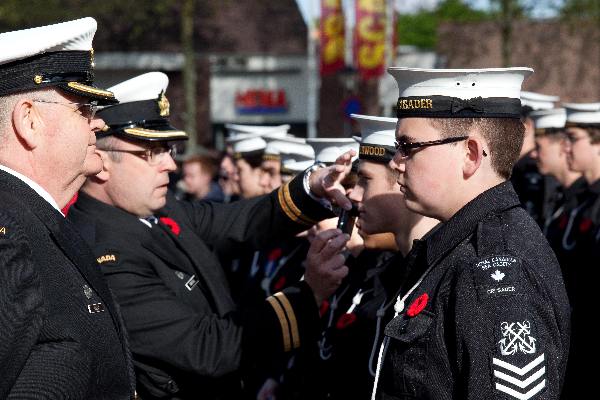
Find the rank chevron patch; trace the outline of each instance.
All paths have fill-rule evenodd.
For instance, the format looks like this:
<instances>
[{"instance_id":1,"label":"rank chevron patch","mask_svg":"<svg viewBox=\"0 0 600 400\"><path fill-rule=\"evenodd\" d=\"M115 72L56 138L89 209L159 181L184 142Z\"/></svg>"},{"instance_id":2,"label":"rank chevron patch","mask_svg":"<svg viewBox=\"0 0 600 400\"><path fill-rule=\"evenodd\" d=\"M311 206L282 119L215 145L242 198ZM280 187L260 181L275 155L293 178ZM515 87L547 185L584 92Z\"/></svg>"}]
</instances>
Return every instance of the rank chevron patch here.
<instances>
[{"instance_id":1,"label":"rank chevron patch","mask_svg":"<svg viewBox=\"0 0 600 400\"><path fill-rule=\"evenodd\" d=\"M496 390L500 391L513 397L520 400L528 400L540 392L546 386L545 371L546 373L545 360L545 354L541 355L523 367L519 367L497 358L493 358L495 385ZM526 377L532 370L536 370L533 373Z\"/></svg>"}]
</instances>

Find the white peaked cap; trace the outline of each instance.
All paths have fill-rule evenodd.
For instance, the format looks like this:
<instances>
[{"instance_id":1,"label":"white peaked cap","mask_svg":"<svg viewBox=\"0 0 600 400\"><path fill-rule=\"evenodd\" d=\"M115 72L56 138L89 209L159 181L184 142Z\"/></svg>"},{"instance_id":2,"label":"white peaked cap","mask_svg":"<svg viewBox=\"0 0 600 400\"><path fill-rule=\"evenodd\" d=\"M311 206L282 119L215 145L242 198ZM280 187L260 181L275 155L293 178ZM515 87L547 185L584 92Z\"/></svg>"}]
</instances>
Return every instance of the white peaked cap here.
<instances>
[{"instance_id":1,"label":"white peaked cap","mask_svg":"<svg viewBox=\"0 0 600 400\"><path fill-rule=\"evenodd\" d=\"M224 125L230 132L230 134L243 133L257 133L265 135L268 134L272 134L277 135L283 133L283 137L289 130L291 126L287 124L276 126L253 125L229 124Z\"/></svg>"},{"instance_id":2,"label":"white peaked cap","mask_svg":"<svg viewBox=\"0 0 600 400\"><path fill-rule=\"evenodd\" d=\"M293 154L304 155L308 158L314 158L314 152L311 146L306 144L305 139L297 138L292 136L288 136L274 139L263 136L263 138L267 143L265 154L277 155L288 154Z\"/></svg>"},{"instance_id":3,"label":"white peaked cap","mask_svg":"<svg viewBox=\"0 0 600 400\"><path fill-rule=\"evenodd\" d=\"M232 146L234 154L237 157L245 153L260 151L266 149L266 143L260 134L240 134L235 137L228 140L228 141Z\"/></svg>"},{"instance_id":4,"label":"white peaked cap","mask_svg":"<svg viewBox=\"0 0 600 400\"><path fill-rule=\"evenodd\" d=\"M352 138L316 138L314 139L307 139L306 142L313 147L315 154L315 161L321 163L331 164L335 162L337 158L350 149L355 149L356 155L353 160L357 158L359 144Z\"/></svg>"},{"instance_id":5,"label":"white peaked cap","mask_svg":"<svg viewBox=\"0 0 600 400\"><path fill-rule=\"evenodd\" d=\"M534 110L548 110L553 109L556 102L560 101L560 97L547 95L531 92L525 91L521 91L521 100L522 106L527 106Z\"/></svg>"},{"instance_id":6,"label":"white peaked cap","mask_svg":"<svg viewBox=\"0 0 600 400\"><path fill-rule=\"evenodd\" d=\"M91 17L87 17L71 21L0 34L0 65L47 52L66 51L88 51L92 49L92 43L97 27L97 21Z\"/></svg>"},{"instance_id":7,"label":"white peaked cap","mask_svg":"<svg viewBox=\"0 0 600 400\"><path fill-rule=\"evenodd\" d=\"M529 116L533 119L535 128L537 133L543 133L544 130L549 129L561 129L565 127L566 119L566 110L563 108L554 109L533 111Z\"/></svg>"},{"instance_id":8,"label":"white peaked cap","mask_svg":"<svg viewBox=\"0 0 600 400\"><path fill-rule=\"evenodd\" d=\"M505 68L473 69L424 69L397 67L391 67L387 70L396 80L399 89L400 97L423 96L445 96L463 99L499 97L520 99L521 87L524 80L533 73L533 69L521 67Z\"/></svg>"},{"instance_id":9,"label":"white peaked cap","mask_svg":"<svg viewBox=\"0 0 600 400\"><path fill-rule=\"evenodd\" d=\"M282 173L287 173L285 172L296 174L302 172L310 167L314 164L314 160L297 161L293 159L287 160L282 160Z\"/></svg>"},{"instance_id":10,"label":"white peaked cap","mask_svg":"<svg viewBox=\"0 0 600 400\"><path fill-rule=\"evenodd\" d=\"M166 92L169 82L168 76L161 72L150 72L135 77L120 83L108 89L113 92L121 104L131 102L137 101L158 99L161 93Z\"/></svg>"},{"instance_id":11,"label":"white peaked cap","mask_svg":"<svg viewBox=\"0 0 600 400\"><path fill-rule=\"evenodd\" d=\"M563 106L566 110L566 125L600 125L600 103L562 103Z\"/></svg>"},{"instance_id":12,"label":"white peaked cap","mask_svg":"<svg viewBox=\"0 0 600 400\"><path fill-rule=\"evenodd\" d=\"M394 147L395 139L395 132L398 120L397 118L393 118L355 114L351 114L351 118L357 121L359 125L361 134L360 143L363 144L370 144Z\"/></svg>"}]
</instances>

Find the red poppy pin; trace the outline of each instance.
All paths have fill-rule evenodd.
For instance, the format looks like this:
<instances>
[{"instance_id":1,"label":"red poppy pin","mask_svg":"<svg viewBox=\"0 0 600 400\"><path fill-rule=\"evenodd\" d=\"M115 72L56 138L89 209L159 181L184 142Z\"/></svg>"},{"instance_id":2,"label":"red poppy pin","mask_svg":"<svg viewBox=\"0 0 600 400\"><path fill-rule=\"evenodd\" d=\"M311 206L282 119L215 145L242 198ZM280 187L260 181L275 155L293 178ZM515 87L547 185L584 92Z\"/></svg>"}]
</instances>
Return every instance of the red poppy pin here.
<instances>
[{"instance_id":1,"label":"red poppy pin","mask_svg":"<svg viewBox=\"0 0 600 400\"><path fill-rule=\"evenodd\" d=\"M428 302L429 297L427 293L424 293L412 302L407 311L406 314L409 317L414 317L420 313L424 310Z\"/></svg>"},{"instance_id":2,"label":"red poppy pin","mask_svg":"<svg viewBox=\"0 0 600 400\"><path fill-rule=\"evenodd\" d=\"M355 322L357 318L355 314L353 313L344 313L338 320L336 324L336 328L340 330L346 328L351 325Z\"/></svg>"},{"instance_id":3,"label":"red poppy pin","mask_svg":"<svg viewBox=\"0 0 600 400\"><path fill-rule=\"evenodd\" d=\"M586 218L582 220L579 226L579 230L581 233L585 233L589 231L593 224L592 220L588 218Z\"/></svg>"},{"instance_id":4,"label":"red poppy pin","mask_svg":"<svg viewBox=\"0 0 600 400\"><path fill-rule=\"evenodd\" d=\"M329 309L330 306L329 301L325 300L321 303L319 310L319 313L321 317L326 314Z\"/></svg>"},{"instance_id":5,"label":"red poppy pin","mask_svg":"<svg viewBox=\"0 0 600 400\"><path fill-rule=\"evenodd\" d=\"M175 235L179 235L180 231L181 230L179 225L171 218L167 217L162 217L158 220L168 227Z\"/></svg>"}]
</instances>

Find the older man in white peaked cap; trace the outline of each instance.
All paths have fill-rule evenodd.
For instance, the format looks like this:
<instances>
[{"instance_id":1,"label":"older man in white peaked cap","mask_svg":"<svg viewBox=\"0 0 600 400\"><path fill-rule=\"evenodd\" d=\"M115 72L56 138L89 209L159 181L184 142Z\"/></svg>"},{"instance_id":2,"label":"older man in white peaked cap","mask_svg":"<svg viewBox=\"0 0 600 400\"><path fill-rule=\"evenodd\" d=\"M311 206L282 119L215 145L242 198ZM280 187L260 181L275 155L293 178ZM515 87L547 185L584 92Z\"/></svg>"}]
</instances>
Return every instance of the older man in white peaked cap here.
<instances>
[{"instance_id":1,"label":"older man in white peaked cap","mask_svg":"<svg viewBox=\"0 0 600 400\"><path fill-rule=\"evenodd\" d=\"M528 68L515 68L452 70L428 70L401 68L389 68L399 87L396 154L390 165L400 173L398 180L408 210L441 220L443 224L427 238L413 245L414 256L408 264L409 276L403 283L395 304L395 318L386 326L372 398L456 399L559 399L569 348L569 306L559 266L553 253L538 227L520 206L519 200L508 179L521 147L524 129L520 119L520 92L522 81L534 71Z\"/></svg>"},{"instance_id":2,"label":"older man in white peaked cap","mask_svg":"<svg viewBox=\"0 0 600 400\"><path fill-rule=\"evenodd\" d=\"M100 172L103 163L95 150L95 133L105 125L95 117L96 105L116 103L113 93L93 87L93 57L92 40L96 30L96 21L90 17L59 24L0 34L0 205L0 311L2 318L0 325L0 398L75 399L130 399L134 393L134 377L131 359L119 313L90 250L61 212L88 176Z\"/></svg>"}]
</instances>

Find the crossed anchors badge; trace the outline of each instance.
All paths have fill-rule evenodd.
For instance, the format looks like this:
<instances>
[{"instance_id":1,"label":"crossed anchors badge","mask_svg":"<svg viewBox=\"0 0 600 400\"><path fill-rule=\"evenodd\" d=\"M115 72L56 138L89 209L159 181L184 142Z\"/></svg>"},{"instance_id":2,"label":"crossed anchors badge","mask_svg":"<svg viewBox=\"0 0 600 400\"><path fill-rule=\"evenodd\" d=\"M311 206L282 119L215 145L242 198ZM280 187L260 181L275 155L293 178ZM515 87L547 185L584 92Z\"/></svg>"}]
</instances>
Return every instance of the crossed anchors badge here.
<instances>
[{"instance_id":1,"label":"crossed anchors badge","mask_svg":"<svg viewBox=\"0 0 600 400\"><path fill-rule=\"evenodd\" d=\"M536 350L536 339L530 335L531 333L531 326L530 322L526 320L526 321L513 323L503 322L501 324L501 333L504 338L499 341L501 353L503 356L515 354L519 351L525 354L533 354Z\"/></svg>"}]
</instances>

